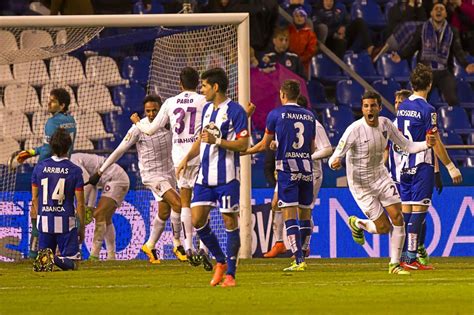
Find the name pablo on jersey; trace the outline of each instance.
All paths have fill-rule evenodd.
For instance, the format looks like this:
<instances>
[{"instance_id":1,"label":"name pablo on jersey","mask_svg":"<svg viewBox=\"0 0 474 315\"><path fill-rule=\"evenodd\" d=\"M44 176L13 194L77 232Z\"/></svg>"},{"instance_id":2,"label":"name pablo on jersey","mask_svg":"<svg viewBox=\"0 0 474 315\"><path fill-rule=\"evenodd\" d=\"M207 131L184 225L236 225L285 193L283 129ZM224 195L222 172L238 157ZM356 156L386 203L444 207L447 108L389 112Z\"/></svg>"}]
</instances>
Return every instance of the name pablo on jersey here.
<instances>
[{"instance_id":1,"label":"name pablo on jersey","mask_svg":"<svg viewBox=\"0 0 474 315\"><path fill-rule=\"evenodd\" d=\"M68 174L69 172L69 168L55 167L44 167L43 172L44 173L62 174Z\"/></svg>"},{"instance_id":2,"label":"name pablo on jersey","mask_svg":"<svg viewBox=\"0 0 474 315\"><path fill-rule=\"evenodd\" d=\"M176 102L178 104L192 104L194 101L194 99L185 98L183 99L177 99ZM185 97L188 97L187 93L186 95L185 93Z\"/></svg>"},{"instance_id":3,"label":"name pablo on jersey","mask_svg":"<svg viewBox=\"0 0 474 315\"><path fill-rule=\"evenodd\" d=\"M414 117L420 119L421 119L421 113L417 111L413 110L398 110L397 115L398 116L410 117Z\"/></svg>"},{"instance_id":4,"label":"name pablo on jersey","mask_svg":"<svg viewBox=\"0 0 474 315\"><path fill-rule=\"evenodd\" d=\"M216 126L214 122L211 122L203 128L206 130L217 138L221 138L221 133L220 129Z\"/></svg>"}]
</instances>

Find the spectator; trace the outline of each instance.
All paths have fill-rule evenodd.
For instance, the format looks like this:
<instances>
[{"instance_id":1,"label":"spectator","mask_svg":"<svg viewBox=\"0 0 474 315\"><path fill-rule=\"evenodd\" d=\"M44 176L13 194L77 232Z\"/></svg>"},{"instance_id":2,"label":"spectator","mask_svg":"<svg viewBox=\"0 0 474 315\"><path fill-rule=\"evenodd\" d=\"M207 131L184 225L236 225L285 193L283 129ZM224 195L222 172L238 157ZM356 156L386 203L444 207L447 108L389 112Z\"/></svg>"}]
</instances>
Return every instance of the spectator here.
<instances>
[{"instance_id":1,"label":"spectator","mask_svg":"<svg viewBox=\"0 0 474 315\"><path fill-rule=\"evenodd\" d=\"M468 51L472 55L474 55L474 3L470 0L449 0L448 6L448 10L451 14L450 18L450 22L451 26L455 28L459 32L462 44L464 49Z\"/></svg>"},{"instance_id":2,"label":"spectator","mask_svg":"<svg viewBox=\"0 0 474 315\"><path fill-rule=\"evenodd\" d=\"M418 56L418 61L432 68L433 77L432 86L439 89L449 106L458 105L458 100L456 88L456 81L453 72L453 56L455 56L460 65L464 67L467 73L474 73L474 64L468 64L465 53L462 48L458 32L449 25L446 20L447 15L446 6L442 3L435 3L431 11L431 18L420 26L416 30L411 41L400 52L400 54L393 54L391 59L395 62L399 62L401 58L410 59L417 50L419 51Z\"/></svg>"},{"instance_id":3,"label":"spectator","mask_svg":"<svg viewBox=\"0 0 474 315\"><path fill-rule=\"evenodd\" d=\"M312 19L315 26L315 30L318 38L328 46L338 57L342 58L345 52L349 48L355 49L351 46L357 41L360 45L361 48L366 50L370 55L374 47L366 24L362 18L357 18L350 22L350 17L347 13L344 7L336 6L334 0L322 0L322 5L317 5L313 11L313 15Z\"/></svg>"},{"instance_id":4,"label":"spectator","mask_svg":"<svg viewBox=\"0 0 474 315\"><path fill-rule=\"evenodd\" d=\"M50 8L50 15L56 15L60 14L63 15L90 15L95 14L90 0L52 0Z\"/></svg>"},{"instance_id":5,"label":"spectator","mask_svg":"<svg viewBox=\"0 0 474 315\"><path fill-rule=\"evenodd\" d=\"M280 28L280 27L275 30L273 37L273 41L274 47L272 51L265 54L261 59L263 64L263 68L270 68L274 67L276 63L279 63L301 77L306 79L306 74L304 70L303 66L297 54L292 53L288 52L289 42L289 32L287 28Z\"/></svg>"},{"instance_id":6,"label":"spectator","mask_svg":"<svg viewBox=\"0 0 474 315\"><path fill-rule=\"evenodd\" d=\"M307 14L301 6L293 11L293 23L289 25L289 51L296 53L299 57L302 64L304 68L306 78L309 78L310 66L311 58L315 55L317 47L317 40L316 35L312 29L307 25Z\"/></svg>"}]
</instances>

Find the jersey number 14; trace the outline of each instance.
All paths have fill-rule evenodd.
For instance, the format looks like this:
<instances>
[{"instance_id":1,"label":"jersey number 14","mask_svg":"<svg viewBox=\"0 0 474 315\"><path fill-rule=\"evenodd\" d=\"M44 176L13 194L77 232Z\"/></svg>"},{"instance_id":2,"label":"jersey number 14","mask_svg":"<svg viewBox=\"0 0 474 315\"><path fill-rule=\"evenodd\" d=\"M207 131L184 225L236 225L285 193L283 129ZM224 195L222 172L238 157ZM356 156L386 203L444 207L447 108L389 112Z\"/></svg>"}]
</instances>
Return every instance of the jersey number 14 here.
<instances>
[{"instance_id":1,"label":"jersey number 14","mask_svg":"<svg viewBox=\"0 0 474 315\"><path fill-rule=\"evenodd\" d=\"M65 199L65 193L64 195L65 187L65 178L59 178L59 179L53 191L51 196L51 200L56 200L58 204L58 205L62 205ZM47 205L48 203L48 178L44 178L41 180L41 184L43 189L43 195L42 193L43 201L43 205Z\"/></svg>"}]
</instances>

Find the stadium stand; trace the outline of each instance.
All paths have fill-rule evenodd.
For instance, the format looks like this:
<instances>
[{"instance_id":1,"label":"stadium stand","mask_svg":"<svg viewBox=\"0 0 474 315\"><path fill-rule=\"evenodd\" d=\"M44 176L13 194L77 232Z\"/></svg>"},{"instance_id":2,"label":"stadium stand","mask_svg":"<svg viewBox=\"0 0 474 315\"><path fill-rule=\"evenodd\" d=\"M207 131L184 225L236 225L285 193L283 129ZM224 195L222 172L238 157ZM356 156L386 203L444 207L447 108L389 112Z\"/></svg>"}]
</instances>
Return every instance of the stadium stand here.
<instances>
[{"instance_id":1,"label":"stadium stand","mask_svg":"<svg viewBox=\"0 0 474 315\"><path fill-rule=\"evenodd\" d=\"M453 131L458 134L469 134L474 132L464 108L460 107L443 106L439 110L440 125L445 131L450 130L448 131Z\"/></svg>"},{"instance_id":2,"label":"stadium stand","mask_svg":"<svg viewBox=\"0 0 474 315\"><path fill-rule=\"evenodd\" d=\"M328 129L332 131L337 131L342 134L347 127L354 121L354 117L351 108L344 106L335 106L332 108L326 108L323 113L322 120L323 125Z\"/></svg>"},{"instance_id":3,"label":"stadium stand","mask_svg":"<svg viewBox=\"0 0 474 315\"><path fill-rule=\"evenodd\" d=\"M144 85L147 84L148 80L151 57L143 55L144 56L128 56L124 58L122 65L122 76L130 81L130 82L142 84Z\"/></svg>"},{"instance_id":4,"label":"stadium stand","mask_svg":"<svg viewBox=\"0 0 474 315\"><path fill-rule=\"evenodd\" d=\"M77 100L79 107L83 107L89 110L91 109L99 113L105 113L120 110L120 107L113 104L110 93L108 89L105 85L90 83L86 83L88 84L83 84L78 87L77 96Z\"/></svg>"},{"instance_id":5,"label":"stadium stand","mask_svg":"<svg viewBox=\"0 0 474 315\"><path fill-rule=\"evenodd\" d=\"M9 85L5 87L4 94L4 105L7 110L14 111L18 111L31 114L32 113L43 110L43 108L40 103L38 97L36 90L32 86L25 84L20 85Z\"/></svg>"},{"instance_id":6,"label":"stadium stand","mask_svg":"<svg viewBox=\"0 0 474 315\"><path fill-rule=\"evenodd\" d=\"M410 69L407 60L402 60L398 63L394 63L391 58L389 54L383 54L377 61L376 68L377 66L377 72L385 78L392 78L398 82L405 82L409 81Z\"/></svg>"},{"instance_id":7,"label":"stadium stand","mask_svg":"<svg viewBox=\"0 0 474 315\"><path fill-rule=\"evenodd\" d=\"M360 109L361 107L360 101L361 97L364 92L364 88L357 82L352 80L342 80L337 83L336 88L336 99L337 105L342 106L349 106L355 109Z\"/></svg>"},{"instance_id":8,"label":"stadium stand","mask_svg":"<svg viewBox=\"0 0 474 315\"><path fill-rule=\"evenodd\" d=\"M22 63L18 63L13 65L13 75L17 83L24 83L29 84L35 86L40 86L49 82L50 82L50 78L48 72L45 62L41 60L37 60L29 62Z\"/></svg>"},{"instance_id":9,"label":"stadium stand","mask_svg":"<svg viewBox=\"0 0 474 315\"><path fill-rule=\"evenodd\" d=\"M369 27L375 29L379 30L385 27L387 22L386 21L385 16L377 3L373 0L355 0L352 5L351 10L351 16L352 20L357 19L355 18L360 18L364 19Z\"/></svg>"},{"instance_id":10,"label":"stadium stand","mask_svg":"<svg viewBox=\"0 0 474 315\"><path fill-rule=\"evenodd\" d=\"M52 58L50 62L50 68L51 80L58 83L65 84L73 86L77 86L83 83L87 82L84 72L83 67L79 59L75 57L67 55L64 55ZM64 69L68 69L68 71L64 71Z\"/></svg>"},{"instance_id":11,"label":"stadium stand","mask_svg":"<svg viewBox=\"0 0 474 315\"><path fill-rule=\"evenodd\" d=\"M111 57L105 56L92 56L87 59L86 64L86 76L88 81L109 86L114 86L118 85L127 84L128 80L123 79L120 75L118 67L115 61Z\"/></svg>"},{"instance_id":12,"label":"stadium stand","mask_svg":"<svg viewBox=\"0 0 474 315\"><path fill-rule=\"evenodd\" d=\"M341 72L341 70L337 64L336 64L324 54L318 54L312 58L311 66L312 70L312 77L322 80L324 82L334 83L340 80L347 79L347 76Z\"/></svg>"},{"instance_id":13,"label":"stadium stand","mask_svg":"<svg viewBox=\"0 0 474 315\"><path fill-rule=\"evenodd\" d=\"M358 54L350 52L346 52L343 59L346 64L353 70L366 80L370 82L377 80L381 80L383 77L377 74L373 64L369 55L365 52L360 53Z\"/></svg>"}]
</instances>

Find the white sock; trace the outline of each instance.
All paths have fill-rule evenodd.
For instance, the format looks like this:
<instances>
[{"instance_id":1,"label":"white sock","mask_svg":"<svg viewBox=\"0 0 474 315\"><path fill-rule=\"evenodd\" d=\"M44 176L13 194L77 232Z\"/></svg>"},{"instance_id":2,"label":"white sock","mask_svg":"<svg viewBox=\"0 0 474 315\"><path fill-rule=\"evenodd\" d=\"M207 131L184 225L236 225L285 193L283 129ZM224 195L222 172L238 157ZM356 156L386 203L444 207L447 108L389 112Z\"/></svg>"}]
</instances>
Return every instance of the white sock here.
<instances>
[{"instance_id":1,"label":"white sock","mask_svg":"<svg viewBox=\"0 0 474 315\"><path fill-rule=\"evenodd\" d=\"M159 214L157 214L153 222L149 238L145 244L150 250L155 248L155 246L160 237L164 230L166 222L160 219L158 215Z\"/></svg>"},{"instance_id":2,"label":"white sock","mask_svg":"<svg viewBox=\"0 0 474 315\"><path fill-rule=\"evenodd\" d=\"M90 254L91 255L97 257L99 257L100 251L104 240L104 236L106 231L106 222L97 222L96 220L95 225L94 234L92 248Z\"/></svg>"},{"instance_id":3,"label":"white sock","mask_svg":"<svg viewBox=\"0 0 474 315\"><path fill-rule=\"evenodd\" d=\"M371 220L367 219L359 219L359 217L356 221L356 225L360 228L372 234L377 234L377 231L375 223Z\"/></svg>"},{"instance_id":4,"label":"white sock","mask_svg":"<svg viewBox=\"0 0 474 315\"><path fill-rule=\"evenodd\" d=\"M171 211L170 220L173 233L173 241L174 247L181 245L180 237L181 235L181 214L173 211Z\"/></svg>"},{"instance_id":5,"label":"white sock","mask_svg":"<svg viewBox=\"0 0 474 315\"><path fill-rule=\"evenodd\" d=\"M282 211L274 211L273 216L274 214L273 221L273 225L274 239L277 241L283 241L283 216Z\"/></svg>"},{"instance_id":6,"label":"white sock","mask_svg":"<svg viewBox=\"0 0 474 315\"><path fill-rule=\"evenodd\" d=\"M193 227L192 222L191 209L188 207L183 207L181 210L181 219L184 235L184 248L187 252L188 249L193 249L194 251L193 240Z\"/></svg>"},{"instance_id":7,"label":"white sock","mask_svg":"<svg viewBox=\"0 0 474 315\"><path fill-rule=\"evenodd\" d=\"M400 258L402 251L405 239L405 227L404 225L400 226L395 226L394 224L392 232L390 236L390 263L395 264L400 262Z\"/></svg>"},{"instance_id":8,"label":"white sock","mask_svg":"<svg viewBox=\"0 0 474 315\"><path fill-rule=\"evenodd\" d=\"M104 238L106 244L107 254L107 259L110 260L115 260L116 244L116 238L114 225L113 223L108 225L107 224L106 231Z\"/></svg>"}]
</instances>

